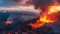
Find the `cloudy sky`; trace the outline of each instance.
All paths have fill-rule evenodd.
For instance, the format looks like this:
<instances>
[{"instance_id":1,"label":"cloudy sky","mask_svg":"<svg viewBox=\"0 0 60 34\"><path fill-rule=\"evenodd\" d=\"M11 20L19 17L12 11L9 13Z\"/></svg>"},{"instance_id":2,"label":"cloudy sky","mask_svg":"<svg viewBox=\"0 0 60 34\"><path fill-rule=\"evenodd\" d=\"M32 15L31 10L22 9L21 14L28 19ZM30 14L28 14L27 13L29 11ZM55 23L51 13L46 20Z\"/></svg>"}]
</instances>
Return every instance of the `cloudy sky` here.
<instances>
[{"instance_id":1,"label":"cloudy sky","mask_svg":"<svg viewBox=\"0 0 60 34\"><path fill-rule=\"evenodd\" d=\"M52 5L54 2L54 0L33 0L33 3L32 2L32 0L0 0L0 9L6 7L13 7L17 6L18 7L22 5L23 4L25 4L25 2L28 2L27 4L29 4L29 1L31 3L35 6L35 8L41 7L39 8L44 9L43 5L44 7L45 5L45 7L49 5ZM56 0L56 3L57 1L60 5L60 0Z\"/></svg>"},{"instance_id":2,"label":"cloudy sky","mask_svg":"<svg viewBox=\"0 0 60 34\"><path fill-rule=\"evenodd\" d=\"M30 0L0 0L0 7L6 7L15 6L19 6L23 4L24 4Z\"/></svg>"},{"instance_id":3,"label":"cloudy sky","mask_svg":"<svg viewBox=\"0 0 60 34\"><path fill-rule=\"evenodd\" d=\"M17 6L21 4L18 3L14 1L16 0L0 0L0 7L4 7L11 6Z\"/></svg>"},{"instance_id":4,"label":"cloudy sky","mask_svg":"<svg viewBox=\"0 0 60 34\"><path fill-rule=\"evenodd\" d=\"M0 0L0 11L1 9L20 9L20 8L23 9L26 8L26 7L22 7L22 5L24 5L26 2L28 2L28 0ZM29 8L31 8L32 9L33 7L32 8L30 7ZM28 8L28 7L27 7Z\"/></svg>"},{"instance_id":5,"label":"cloudy sky","mask_svg":"<svg viewBox=\"0 0 60 34\"><path fill-rule=\"evenodd\" d=\"M13 6L17 5L21 5L19 4L23 1L24 4L25 1L32 2L32 0L4 0L0 0L0 6L6 6L15 5ZM33 0L33 3L36 5L49 5L53 3L54 1L55 0ZM60 4L60 0L56 0L56 2L59 2Z\"/></svg>"}]
</instances>

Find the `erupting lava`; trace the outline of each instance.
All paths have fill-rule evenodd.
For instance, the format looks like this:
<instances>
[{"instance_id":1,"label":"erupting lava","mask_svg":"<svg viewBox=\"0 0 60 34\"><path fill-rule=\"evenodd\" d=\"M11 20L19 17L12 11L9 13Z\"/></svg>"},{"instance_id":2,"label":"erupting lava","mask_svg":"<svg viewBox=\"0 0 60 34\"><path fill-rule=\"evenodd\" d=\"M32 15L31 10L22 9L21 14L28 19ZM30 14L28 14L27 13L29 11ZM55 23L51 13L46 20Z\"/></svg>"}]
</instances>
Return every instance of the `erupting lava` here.
<instances>
[{"instance_id":1,"label":"erupting lava","mask_svg":"<svg viewBox=\"0 0 60 34\"><path fill-rule=\"evenodd\" d=\"M39 28L45 24L46 23L52 23L56 21L57 19L57 14L56 14L59 10L60 12L60 6L54 6L56 5L52 6L49 6L49 9L45 12L43 12L43 13L40 17L34 24L30 23L30 27L31 25L33 29L35 29Z\"/></svg>"}]
</instances>

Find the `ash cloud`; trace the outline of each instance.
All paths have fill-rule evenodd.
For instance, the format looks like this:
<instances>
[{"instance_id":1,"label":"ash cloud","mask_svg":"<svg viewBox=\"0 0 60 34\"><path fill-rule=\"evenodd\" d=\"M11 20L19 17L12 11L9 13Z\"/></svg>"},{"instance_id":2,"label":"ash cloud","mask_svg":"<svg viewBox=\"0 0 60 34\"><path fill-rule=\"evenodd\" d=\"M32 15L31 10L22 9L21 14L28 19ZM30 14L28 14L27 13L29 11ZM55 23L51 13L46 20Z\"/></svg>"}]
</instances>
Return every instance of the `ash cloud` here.
<instances>
[{"instance_id":1,"label":"ash cloud","mask_svg":"<svg viewBox=\"0 0 60 34\"><path fill-rule=\"evenodd\" d=\"M59 3L60 3L60 0L55 0Z\"/></svg>"},{"instance_id":2,"label":"ash cloud","mask_svg":"<svg viewBox=\"0 0 60 34\"><path fill-rule=\"evenodd\" d=\"M46 7L52 5L54 2L54 0L34 0L34 3L33 4L35 5L35 9L38 9L40 7L42 9L46 9Z\"/></svg>"},{"instance_id":3,"label":"ash cloud","mask_svg":"<svg viewBox=\"0 0 60 34\"><path fill-rule=\"evenodd\" d=\"M51 6L55 4L55 2L57 2L59 6L60 2L60 0L33 0L33 4L35 7L35 9L41 9L43 12L47 10L49 5L50 6Z\"/></svg>"}]
</instances>

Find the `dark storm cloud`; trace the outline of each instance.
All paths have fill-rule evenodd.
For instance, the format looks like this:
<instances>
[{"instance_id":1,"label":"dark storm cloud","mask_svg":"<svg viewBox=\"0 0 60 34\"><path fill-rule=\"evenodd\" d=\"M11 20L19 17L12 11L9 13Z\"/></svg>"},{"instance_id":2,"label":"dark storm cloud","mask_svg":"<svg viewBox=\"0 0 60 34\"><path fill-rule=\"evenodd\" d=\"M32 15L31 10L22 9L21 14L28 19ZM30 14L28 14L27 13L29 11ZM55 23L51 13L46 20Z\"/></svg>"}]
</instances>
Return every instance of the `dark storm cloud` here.
<instances>
[{"instance_id":1,"label":"dark storm cloud","mask_svg":"<svg viewBox=\"0 0 60 34\"><path fill-rule=\"evenodd\" d=\"M53 0L34 0L34 4L41 5L39 6L44 5L51 5L53 2Z\"/></svg>"},{"instance_id":2,"label":"dark storm cloud","mask_svg":"<svg viewBox=\"0 0 60 34\"><path fill-rule=\"evenodd\" d=\"M59 3L60 3L60 0L55 0Z\"/></svg>"},{"instance_id":3,"label":"dark storm cloud","mask_svg":"<svg viewBox=\"0 0 60 34\"><path fill-rule=\"evenodd\" d=\"M36 9L39 7L41 7L41 9L44 9L48 6L53 4L54 0L34 0L34 3L32 4L34 4Z\"/></svg>"}]
</instances>

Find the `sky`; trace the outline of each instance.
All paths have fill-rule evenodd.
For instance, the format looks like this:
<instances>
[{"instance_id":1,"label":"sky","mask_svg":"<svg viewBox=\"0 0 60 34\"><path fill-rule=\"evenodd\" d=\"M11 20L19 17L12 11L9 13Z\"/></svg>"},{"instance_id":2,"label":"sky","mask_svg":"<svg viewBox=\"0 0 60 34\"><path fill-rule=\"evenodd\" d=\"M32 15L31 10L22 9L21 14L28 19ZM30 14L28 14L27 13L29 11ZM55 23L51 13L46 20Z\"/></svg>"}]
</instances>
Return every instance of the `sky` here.
<instances>
[{"instance_id":1,"label":"sky","mask_svg":"<svg viewBox=\"0 0 60 34\"><path fill-rule=\"evenodd\" d=\"M0 0L0 7L5 7L16 6L20 5L20 4L10 0Z\"/></svg>"},{"instance_id":2,"label":"sky","mask_svg":"<svg viewBox=\"0 0 60 34\"><path fill-rule=\"evenodd\" d=\"M24 4L29 1L27 0L0 0L0 7L6 7L15 6L19 6Z\"/></svg>"},{"instance_id":3,"label":"sky","mask_svg":"<svg viewBox=\"0 0 60 34\"><path fill-rule=\"evenodd\" d=\"M22 6L25 5L27 1L28 3L28 0L21 0L23 1L19 0L0 0L0 10L3 9L3 10L6 9L10 10L8 9L12 10L16 10L19 9L17 10L22 9L27 8ZM32 9L35 10L32 8L35 8L31 6L27 6L28 9Z\"/></svg>"},{"instance_id":4,"label":"sky","mask_svg":"<svg viewBox=\"0 0 60 34\"><path fill-rule=\"evenodd\" d=\"M0 0L0 9L6 7L4 8L11 7L19 7L27 2L27 4L30 2L35 6L35 8L41 7L39 8L43 9L47 7L46 6L47 6L52 5L54 2L54 0L33 0L33 3L32 2L32 0ZM56 3L57 1L60 5L60 0L56 0ZM45 6L46 7L42 7L44 6Z\"/></svg>"},{"instance_id":5,"label":"sky","mask_svg":"<svg viewBox=\"0 0 60 34\"><path fill-rule=\"evenodd\" d=\"M32 0L23 0L21 1L21 0L0 0L0 6L11 6L12 5L16 6L16 5L20 5L21 4L21 2L24 3L25 1L31 1L32 2ZM54 0L33 0L33 4L35 4L35 5L44 5L45 4L45 5L49 5L52 4L54 2ZM60 3L60 0L55 0ZM22 2L23 1L23 2Z\"/></svg>"}]
</instances>

